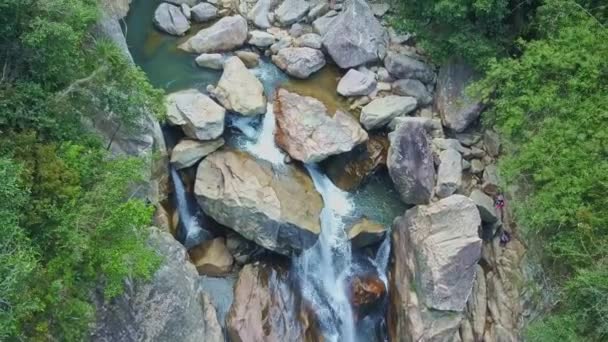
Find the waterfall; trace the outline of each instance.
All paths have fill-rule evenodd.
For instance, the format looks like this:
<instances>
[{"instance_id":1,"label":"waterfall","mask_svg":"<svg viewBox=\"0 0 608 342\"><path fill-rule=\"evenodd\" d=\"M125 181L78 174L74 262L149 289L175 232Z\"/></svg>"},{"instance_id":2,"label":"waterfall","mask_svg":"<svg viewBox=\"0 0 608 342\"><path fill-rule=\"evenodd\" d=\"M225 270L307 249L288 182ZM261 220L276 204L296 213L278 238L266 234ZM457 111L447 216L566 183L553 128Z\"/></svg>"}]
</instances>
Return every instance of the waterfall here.
<instances>
[{"instance_id":1,"label":"waterfall","mask_svg":"<svg viewBox=\"0 0 608 342\"><path fill-rule=\"evenodd\" d=\"M379 248L377 252L374 260L372 261L377 271L380 278L384 283L387 289L389 288L388 284L387 271L390 256L391 246L391 240L388 231L385 238Z\"/></svg>"},{"instance_id":2,"label":"waterfall","mask_svg":"<svg viewBox=\"0 0 608 342\"><path fill-rule=\"evenodd\" d=\"M172 178L175 190L176 204L180 221L183 231L180 235L182 239L180 239L186 248L190 248L196 246L201 242L210 238L209 233L202 229L196 216L192 214L183 182L176 169L172 167L171 170L171 178Z\"/></svg>"},{"instance_id":3,"label":"waterfall","mask_svg":"<svg viewBox=\"0 0 608 342\"><path fill-rule=\"evenodd\" d=\"M318 240L313 247L305 251L298 257L294 261L295 272L300 279L302 294L306 300L312 304L322 328L328 341L353 342L355 337L354 317L347 289L347 278L350 274L352 269L352 259L350 242L344 228L343 217L353 211L353 205L347 193L339 189L331 182L327 176L320 172L316 166L306 165L317 190L322 195L325 205L321 213L321 232Z\"/></svg>"}]
</instances>

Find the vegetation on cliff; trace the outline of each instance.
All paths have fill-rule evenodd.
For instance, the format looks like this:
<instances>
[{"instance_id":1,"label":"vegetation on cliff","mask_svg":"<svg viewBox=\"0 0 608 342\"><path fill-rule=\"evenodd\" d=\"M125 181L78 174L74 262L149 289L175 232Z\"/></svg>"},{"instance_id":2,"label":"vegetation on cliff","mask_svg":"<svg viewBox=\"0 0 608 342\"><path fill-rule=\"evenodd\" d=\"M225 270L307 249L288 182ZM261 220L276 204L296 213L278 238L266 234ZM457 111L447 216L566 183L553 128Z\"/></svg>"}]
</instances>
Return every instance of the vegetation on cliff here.
<instances>
[{"instance_id":1,"label":"vegetation on cliff","mask_svg":"<svg viewBox=\"0 0 608 342\"><path fill-rule=\"evenodd\" d=\"M152 208L132 194L142 176L143 160L110 157L106 147L87 127L87 122L96 115L114 116L127 129L140 119L145 108L161 113L162 95L148 84L142 72L135 68L112 44L94 39L91 31L99 16L96 0L0 0L0 340L49 340L78 341L86 339L90 322L94 317L93 292L102 293L107 300L121 293L126 276L149 278L158 263L158 256L146 246L146 227L151 222Z\"/></svg>"},{"instance_id":2,"label":"vegetation on cliff","mask_svg":"<svg viewBox=\"0 0 608 342\"><path fill-rule=\"evenodd\" d=\"M490 108L484 115L484 122L497 128L501 132L506 147L500 164L503 180L508 187L517 186L516 197L512 202L519 225L530 239L543 241L545 269L560 289L559 300L550 313L531 325L527 332L527 339L533 341L602 341L608 338L608 191L608 85L608 29L608 6L602 1L543 0L539 1L476 0L472 1L447 0L429 1L403 0L404 25L416 28L421 42L438 62L455 53L485 72L485 78L471 90L484 93Z\"/></svg>"}]
</instances>

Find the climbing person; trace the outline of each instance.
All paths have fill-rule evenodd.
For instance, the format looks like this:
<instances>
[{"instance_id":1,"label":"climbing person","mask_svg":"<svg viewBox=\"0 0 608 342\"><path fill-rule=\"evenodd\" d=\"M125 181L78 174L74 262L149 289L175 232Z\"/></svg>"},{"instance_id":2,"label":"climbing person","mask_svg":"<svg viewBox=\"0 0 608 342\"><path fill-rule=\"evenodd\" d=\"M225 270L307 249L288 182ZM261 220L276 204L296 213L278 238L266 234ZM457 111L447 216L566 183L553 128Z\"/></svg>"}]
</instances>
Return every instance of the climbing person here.
<instances>
[{"instance_id":1,"label":"climbing person","mask_svg":"<svg viewBox=\"0 0 608 342\"><path fill-rule=\"evenodd\" d=\"M494 203L495 207L498 211L500 219L500 221L503 221L504 208L505 204L504 196L502 194L498 194L495 199Z\"/></svg>"},{"instance_id":2,"label":"climbing person","mask_svg":"<svg viewBox=\"0 0 608 342\"><path fill-rule=\"evenodd\" d=\"M504 229L502 229L502 232L500 238L500 245L501 247L505 247L507 244L507 243L511 241L511 236L509 232Z\"/></svg>"}]
</instances>

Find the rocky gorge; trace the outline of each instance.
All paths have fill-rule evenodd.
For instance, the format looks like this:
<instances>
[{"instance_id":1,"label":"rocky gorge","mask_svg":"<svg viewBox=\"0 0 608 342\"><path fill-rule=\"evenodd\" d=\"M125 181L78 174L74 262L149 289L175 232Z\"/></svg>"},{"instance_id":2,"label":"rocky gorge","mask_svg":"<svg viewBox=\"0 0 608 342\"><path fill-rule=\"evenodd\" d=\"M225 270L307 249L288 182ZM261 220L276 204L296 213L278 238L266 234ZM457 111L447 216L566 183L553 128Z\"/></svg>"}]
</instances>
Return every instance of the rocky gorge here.
<instances>
[{"instance_id":1,"label":"rocky gorge","mask_svg":"<svg viewBox=\"0 0 608 342\"><path fill-rule=\"evenodd\" d=\"M134 155L148 154L154 147L163 156L151 166L150 199L157 207L156 226L149 240L165 261L150 283L132 284L124 295L109 304L100 304L94 340L112 341L519 341L526 303L522 268L526 251L506 208L503 214L493 203L501 192L496 163L501 151L499 135L478 124L484 104L465 94L465 88L476 76L471 68L456 60L441 66L432 65L410 35L402 35L389 26L390 5L379 1L351 0L330 2L323 0L137 0L120 2L108 9L99 31L119 44L148 75L153 84L166 90L167 117L162 133L158 122L142 123L141 134L116 140L115 149ZM498 240L505 230L512 239L504 245ZM122 31L118 21L126 16Z\"/></svg>"}]
</instances>

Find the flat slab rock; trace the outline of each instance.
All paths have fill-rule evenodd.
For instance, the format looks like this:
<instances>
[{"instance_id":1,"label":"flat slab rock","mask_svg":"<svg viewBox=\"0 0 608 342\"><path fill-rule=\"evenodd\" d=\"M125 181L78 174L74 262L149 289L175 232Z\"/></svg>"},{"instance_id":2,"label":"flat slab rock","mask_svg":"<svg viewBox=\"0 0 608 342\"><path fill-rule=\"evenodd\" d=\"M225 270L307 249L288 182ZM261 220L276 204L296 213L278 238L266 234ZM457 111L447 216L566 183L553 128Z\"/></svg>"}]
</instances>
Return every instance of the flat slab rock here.
<instances>
[{"instance_id":1,"label":"flat slab rock","mask_svg":"<svg viewBox=\"0 0 608 342\"><path fill-rule=\"evenodd\" d=\"M222 18L211 26L200 31L195 35L179 46L179 48L187 52L196 53L209 53L230 51L244 44L247 39L248 33L248 28L246 19L238 15Z\"/></svg>"},{"instance_id":2,"label":"flat slab rock","mask_svg":"<svg viewBox=\"0 0 608 342\"><path fill-rule=\"evenodd\" d=\"M184 35L190 28L190 23L179 6L166 3L161 3L155 11L153 21L156 27L169 34L179 36Z\"/></svg>"},{"instance_id":3,"label":"flat slab rock","mask_svg":"<svg viewBox=\"0 0 608 342\"><path fill-rule=\"evenodd\" d=\"M306 163L318 162L330 156L347 152L368 139L366 131L362 129L360 124L349 114L338 110L332 117L323 103L312 97L304 96L282 89L278 89L274 105L277 126L276 139L277 145L284 149L291 157Z\"/></svg>"},{"instance_id":4,"label":"flat slab rock","mask_svg":"<svg viewBox=\"0 0 608 342\"><path fill-rule=\"evenodd\" d=\"M280 49L276 55L272 57L272 61L281 69L291 76L303 79L307 78L312 74L325 66L326 62L323 53L319 50L306 47L289 47Z\"/></svg>"}]
</instances>

